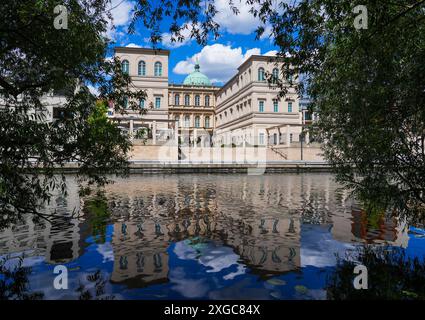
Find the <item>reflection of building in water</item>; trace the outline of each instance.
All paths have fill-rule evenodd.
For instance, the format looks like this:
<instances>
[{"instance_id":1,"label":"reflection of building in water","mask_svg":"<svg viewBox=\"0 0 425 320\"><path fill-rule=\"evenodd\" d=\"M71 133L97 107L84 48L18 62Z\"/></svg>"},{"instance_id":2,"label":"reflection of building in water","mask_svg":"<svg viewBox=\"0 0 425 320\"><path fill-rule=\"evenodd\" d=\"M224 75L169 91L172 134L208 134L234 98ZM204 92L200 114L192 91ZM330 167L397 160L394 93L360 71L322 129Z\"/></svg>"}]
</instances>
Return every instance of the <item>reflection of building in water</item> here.
<instances>
[{"instance_id":1,"label":"reflection of building in water","mask_svg":"<svg viewBox=\"0 0 425 320\"><path fill-rule=\"evenodd\" d=\"M175 189L161 188L144 176L143 191L139 182L127 181L127 189L124 195L119 184L108 186L108 190L112 195L113 214L118 219L131 217L130 221L121 225L121 222L114 225L113 249L115 256L115 261L112 279L117 282L122 282L129 278L133 278L146 282L166 281L168 265L163 263L168 259L166 250L169 243L196 237L231 247L250 268L252 272L264 275L287 272L296 269L300 266L300 255L299 234L300 226L299 217L293 214L282 214L282 210L273 209L267 210L268 206L263 199L257 199L254 195L273 187L273 182L261 181L257 184L257 179L243 183L243 190L234 184L246 177L237 177L223 183L216 181L214 186L207 188L195 176L185 179L168 179L168 185ZM143 271L137 264L137 254L142 254L145 262ZM264 206L260 208L254 208L255 201ZM162 264L160 269L156 264L159 260Z\"/></svg>"},{"instance_id":2,"label":"reflection of building in water","mask_svg":"<svg viewBox=\"0 0 425 320\"><path fill-rule=\"evenodd\" d=\"M113 245L116 258L113 279L118 282L127 281L131 278L139 279L145 282L167 281L168 266L164 263L168 258L166 250L169 243L197 237L231 247L252 272L264 276L282 273L297 269L301 266L300 249L300 224L323 224L332 226L331 231L336 240L352 242L358 239L353 234L351 216L348 193L338 191L331 175L288 175L259 176L231 175L218 179L209 178L205 175L179 176L159 177L143 176L143 184L135 177L125 181L126 187L124 191L120 182L108 187L114 215L117 219L128 221L126 225L127 237L122 236L122 226L116 223ZM138 257L142 253L145 263L143 271L137 264ZM144 232L139 232L138 228L142 228ZM158 265L160 260L162 264L159 269Z\"/></svg>"},{"instance_id":3,"label":"reflection of building in water","mask_svg":"<svg viewBox=\"0 0 425 320\"><path fill-rule=\"evenodd\" d=\"M112 242L114 253L114 268L111 278L111 282L124 283L130 287L143 287L149 284L154 284L163 283L168 281L168 256L167 252L168 244L161 229L161 225L152 220L147 220L136 223L120 222L114 223L114 234Z\"/></svg>"},{"instance_id":4,"label":"reflection of building in water","mask_svg":"<svg viewBox=\"0 0 425 320\"><path fill-rule=\"evenodd\" d=\"M333 217L334 222L332 230L332 233L335 239L346 242L364 242L370 244L389 244L403 247L407 247L408 243L407 223L401 221L395 217L386 217L383 215L370 216L363 210L357 207L353 207L351 210L347 210L350 215L342 217Z\"/></svg>"},{"instance_id":5,"label":"reflection of building in water","mask_svg":"<svg viewBox=\"0 0 425 320\"><path fill-rule=\"evenodd\" d=\"M48 222L42 219L36 222L33 221L33 216L27 215L23 221L0 232L0 255L11 253L20 253L25 252L32 256L44 256L46 262L53 263L65 263L73 260L77 258L83 253L85 234L81 234L81 221L77 219L68 219L72 214L79 211L80 207L77 185L71 180L67 187L68 197L57 196L53 198L51 202L45 205L43 213L56 214Z\"/></svg>"},{"instance_id":6,"label":"reflection of building in water","mask_svg":"<svg viewBox=\"0 0 425 320\"><path fill-rule=\"evenodd\" d=\"M301 245L300 225L329 225L328 238L347 243L365 241L380 243L387 242L405 246L408 235L396 220L376 220L373 229L367 222L364 213L359 210L352 210L347 192L339 192L331 174L282 174L258 176L238 175L201 175L132 175L128 178L107 186L106 193L109 208L113 215L112 219L114 230L112 241L114 260L114 268L111 281L139 287L154 283L168 282L170 243L197 238L201 241L212 241L218 246L226 246L232 249L251 272L265 277L298 269L303 262L300 257ZM0 254L28 251L33 251L32 256L45 256L46 262L61 263L71 261L79 257L87 244L85 239L93 233L90 219L55 219L51 225L44 221L34 224L29 217L26 222L0 232ZM68 199L59 198L48 206L45 211L56 210L58 215L67 215L80 205L77 186L71 183Z\"/></svg>"}]
</instances>

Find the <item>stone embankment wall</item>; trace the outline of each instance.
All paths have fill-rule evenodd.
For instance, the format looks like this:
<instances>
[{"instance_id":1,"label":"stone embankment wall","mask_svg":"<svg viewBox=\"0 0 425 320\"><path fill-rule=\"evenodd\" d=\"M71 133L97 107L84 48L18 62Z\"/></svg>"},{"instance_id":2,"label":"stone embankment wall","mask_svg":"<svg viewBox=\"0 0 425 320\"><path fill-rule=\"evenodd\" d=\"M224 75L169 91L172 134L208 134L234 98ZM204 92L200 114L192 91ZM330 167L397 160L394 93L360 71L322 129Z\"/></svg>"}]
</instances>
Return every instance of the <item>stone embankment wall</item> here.
<instances>
[{"instance_id":1,"label":"stone embankment wall","mask_svg":"<svg viewBox=\"0 0 425 320\"><path fill-rule=\"evenodd\" d=\"M298 144L290 147L275 146L261 147L195 147L181 147L181 160L192 162L217 163L223 162L228 163L228 162L241 163L260 162L297 161L301 160L310 161L323 161L322 151L318 145L303 146L303 159L301 159L301 148ZM174 145L164 145L160 146L148 145L144 146L140 145L133 146L130 160L153 161L168 161L173 162L179 160L177 147Z\"/></svg>"}]
</instances>

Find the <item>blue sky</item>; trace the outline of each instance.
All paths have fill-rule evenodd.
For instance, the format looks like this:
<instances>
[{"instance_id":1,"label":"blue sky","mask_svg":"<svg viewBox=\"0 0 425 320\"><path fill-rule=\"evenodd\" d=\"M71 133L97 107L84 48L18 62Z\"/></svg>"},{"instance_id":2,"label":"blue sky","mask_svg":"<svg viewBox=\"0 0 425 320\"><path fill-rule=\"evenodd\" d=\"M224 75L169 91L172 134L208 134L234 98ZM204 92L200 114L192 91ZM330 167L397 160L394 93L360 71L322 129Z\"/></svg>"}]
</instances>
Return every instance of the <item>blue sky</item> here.
<instances>
[{"instance_id":1,"label":"blue sky","mask_svg":"<svg viewBox=\"0 0 425 320\"><path fill-rule=\"evenodd\" d=\"M203 47L197 44L195 40L187 39L182 43L172 43L166 29L168 23L164 23L163 40L160 47L170 50L169 83L181 83L187 74L193 70L195 60L198 59L201 67L201 72L205 73L215 85L222 85L235 74L239 65L252 54L261 54L274 55L276 49L269 37L269 28L265 25L266 31L261 40L255 40L255 29L261 23L249 13L249 7L242 2L235 1L235 5L239 8L240 12L236 17L231 11L228 5L228 0L214 0L218 13L215 19L221 26L221 37L215 41L211 40ZM149 40L149 31L140 26L136 30L136 34L130 35L126 32L130 22L134 3L130 0L112 0L112 12L114 29L110 28L108 35L118 46L151 47Z\"/></svg>"}]
</instances>

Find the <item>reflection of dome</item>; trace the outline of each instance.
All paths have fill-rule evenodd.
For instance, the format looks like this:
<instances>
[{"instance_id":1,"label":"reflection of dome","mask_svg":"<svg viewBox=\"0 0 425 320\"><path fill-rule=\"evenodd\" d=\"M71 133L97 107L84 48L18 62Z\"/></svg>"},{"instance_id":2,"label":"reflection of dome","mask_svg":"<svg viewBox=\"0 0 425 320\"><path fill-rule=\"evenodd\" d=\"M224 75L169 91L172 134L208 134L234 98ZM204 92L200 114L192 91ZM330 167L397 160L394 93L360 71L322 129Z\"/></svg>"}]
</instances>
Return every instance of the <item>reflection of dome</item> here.
<instances>
[{"instance_id":1,"label":"reflection of dome","mask_svg":"<svg viewBox=\"0 0 425 320\"><path fill-rule=\"evenodd\" d=\"M195 71L188 75L185 79L183 83L184 85L201 86L211 86L211 83L208 77L199 71L200 67L198 63L196 63L195 66Z\"/></svg>"}]
</instances>

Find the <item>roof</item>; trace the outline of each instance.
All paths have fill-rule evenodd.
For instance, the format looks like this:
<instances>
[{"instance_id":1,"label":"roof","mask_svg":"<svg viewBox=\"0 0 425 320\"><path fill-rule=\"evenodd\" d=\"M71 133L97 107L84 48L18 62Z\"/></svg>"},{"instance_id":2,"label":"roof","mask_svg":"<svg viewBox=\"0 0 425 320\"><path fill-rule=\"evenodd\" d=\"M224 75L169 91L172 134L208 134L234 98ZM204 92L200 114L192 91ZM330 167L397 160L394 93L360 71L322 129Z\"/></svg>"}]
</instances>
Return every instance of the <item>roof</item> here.
<instances>
[{"instance_id":1,"label":"roof","mask_svg":"<svg viewBox=\"0 0 425 320\"><path fill-rule=\"evenodd\" d=\"M150 54L161 55L165 55L169 56L170 52L170 50L162 49L158 48L156 49L148 48L128 47L115 47L114 49L115 53L131 53Z\"/></svg>"},{"instance_id":2,"label":"roof","mask_svg":"<svg viewBox=\"0 0 425 320\"><path fill-rule=\"evenodd\" d=\"M201 86L211 86L211 82L207 76L200 72L200 67L198 63L196 63L195 66L195 70L190 74L186 77L183 83L184 85Z\"/></svg>"}]
</instances>

